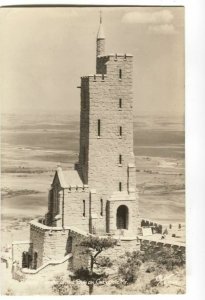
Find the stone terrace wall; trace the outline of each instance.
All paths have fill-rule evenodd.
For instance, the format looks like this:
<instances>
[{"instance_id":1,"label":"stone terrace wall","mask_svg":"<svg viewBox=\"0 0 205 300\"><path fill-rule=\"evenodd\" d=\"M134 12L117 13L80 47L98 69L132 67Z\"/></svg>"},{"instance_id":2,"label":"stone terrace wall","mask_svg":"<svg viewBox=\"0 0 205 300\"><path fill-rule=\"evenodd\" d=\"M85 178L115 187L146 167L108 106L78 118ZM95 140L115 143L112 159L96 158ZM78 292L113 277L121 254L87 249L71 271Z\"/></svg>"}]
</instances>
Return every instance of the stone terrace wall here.
<instances>
[{"instance_id":1,"label":"stone terrace wall","mask_svg":"<svg viewBox=\"0 0 205 300\"><path fill-rule=\"evenodd\" d=\"M69 233L69 229L62 230L62 228L53 227L49 227L39 223L36 221L32 221L31 223L30 236L30 241L31 241L33 245L32 252L37 252L38 256L37 264L37 268L38 268L47 262L51 260L55 260L62 259L66 254L67 241L68 239Z\"/></svg>"}]
</instances>

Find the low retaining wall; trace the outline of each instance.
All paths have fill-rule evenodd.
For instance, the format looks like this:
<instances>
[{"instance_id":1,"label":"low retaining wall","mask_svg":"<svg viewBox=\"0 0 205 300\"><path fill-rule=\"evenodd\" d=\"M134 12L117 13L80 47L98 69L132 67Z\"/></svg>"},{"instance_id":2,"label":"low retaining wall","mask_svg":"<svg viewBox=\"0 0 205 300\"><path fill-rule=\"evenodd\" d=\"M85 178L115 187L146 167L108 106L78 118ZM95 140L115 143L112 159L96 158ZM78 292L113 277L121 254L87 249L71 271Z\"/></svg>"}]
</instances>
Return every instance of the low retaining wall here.
<instances>
[{"instance_id":1,"label":"low retaining wall","mask_svg":"<svg viewBox=\"0 0 205 300\"><path fill-rule=\"evenodd\" d=\"M177 243L173 243L165 241L156 241L145 239L144 239L140 237L139 239L140 243L140 250L143 251L147 249L148 247L152 246L154 248L158 248L156 249L163 248L172 248L178 250L180 250L185 253L186 251L186 247L182 245Z\"/></svg>"}]
</instances>

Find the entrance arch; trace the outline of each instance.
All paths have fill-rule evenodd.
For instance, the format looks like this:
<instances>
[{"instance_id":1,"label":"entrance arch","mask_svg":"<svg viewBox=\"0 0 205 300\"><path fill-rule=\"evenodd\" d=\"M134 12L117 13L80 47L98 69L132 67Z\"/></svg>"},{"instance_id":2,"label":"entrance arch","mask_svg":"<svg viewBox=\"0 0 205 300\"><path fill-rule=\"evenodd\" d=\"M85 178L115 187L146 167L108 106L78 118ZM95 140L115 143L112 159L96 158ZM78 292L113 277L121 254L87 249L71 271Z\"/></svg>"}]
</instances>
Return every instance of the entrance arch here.
<instances>
[{"instance_id":1,"label":"entrance arch","mask_svg":"<svg viewBox=\"0 0 205 300\"><path fill-rule=\"evenodd\" d=\"M117 229L128 229L128 215L129 215L128 211L128 207L124 205L120 205L117 210L117 211L116 221Z\"/></svg>"}]
</instances>

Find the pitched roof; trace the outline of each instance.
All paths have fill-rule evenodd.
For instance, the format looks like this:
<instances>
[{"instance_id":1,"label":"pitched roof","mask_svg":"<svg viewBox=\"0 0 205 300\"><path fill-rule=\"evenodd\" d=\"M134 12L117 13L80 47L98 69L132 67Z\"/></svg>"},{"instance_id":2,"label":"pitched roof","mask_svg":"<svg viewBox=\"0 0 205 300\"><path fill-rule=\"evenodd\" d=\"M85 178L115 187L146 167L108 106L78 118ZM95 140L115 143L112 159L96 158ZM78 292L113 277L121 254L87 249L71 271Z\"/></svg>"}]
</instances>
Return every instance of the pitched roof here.
<instances>
[{"instance_id":1,"label":"pitched roof","mask_svg":"<svg viewBox=\"0 0 205 300\"><path fill-rule=\"evenodd\" d=\"M83 182L82 182L78 173L76 170L69 170L63 171L61 167L58 167L56 173L58 177L60 184L62 188L77 187L83 187Z\"/></svg>"}]
</instances>

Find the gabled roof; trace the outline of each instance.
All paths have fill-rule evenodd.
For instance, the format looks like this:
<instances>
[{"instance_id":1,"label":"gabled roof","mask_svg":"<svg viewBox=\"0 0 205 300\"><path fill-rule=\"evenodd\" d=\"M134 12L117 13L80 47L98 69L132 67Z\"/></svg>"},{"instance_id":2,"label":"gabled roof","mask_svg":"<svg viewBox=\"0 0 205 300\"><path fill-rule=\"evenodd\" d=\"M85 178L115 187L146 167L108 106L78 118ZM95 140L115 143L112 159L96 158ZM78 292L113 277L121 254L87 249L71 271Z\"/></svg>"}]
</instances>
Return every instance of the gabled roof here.
<instances>
[{"instance_id":1,"label":"gabled roof","mask_svg":"<svg viewBox=\"0 0 205 300\"><path fill-rule=\"evenodd\" d=\"M83 187L83 182L82 182L78 173L76 170L69 170L63 171L61 167L58 167L56 172L55 175L53 182L53 184L56 179L56 177L58 178L60 185L62 188L79 187Z\"/></svg>"}]
</instances>

